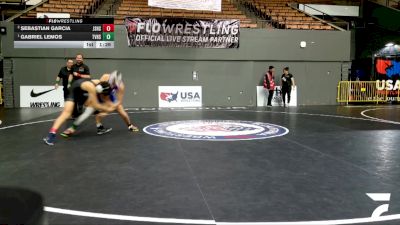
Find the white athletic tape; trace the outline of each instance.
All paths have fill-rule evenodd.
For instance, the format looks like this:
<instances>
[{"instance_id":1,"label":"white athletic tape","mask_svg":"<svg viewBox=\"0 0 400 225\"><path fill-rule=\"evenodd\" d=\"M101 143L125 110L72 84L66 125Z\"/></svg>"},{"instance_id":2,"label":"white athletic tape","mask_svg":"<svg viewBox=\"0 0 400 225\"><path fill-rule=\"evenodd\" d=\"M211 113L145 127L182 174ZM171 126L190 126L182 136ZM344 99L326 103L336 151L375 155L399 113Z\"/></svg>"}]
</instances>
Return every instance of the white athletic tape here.
<instances>
[{"instance_id":1,"label":"white athletic tape","mask_svg":"<svg viewBox=\"0 0 400 225\"><path fill-rule=\"evenodd\" d=\"M133 221L147 222L162 223L186 224L215 224L215 220L185 219L165 218L147 217L131 216L112 214L97 213L91 212L73 210L56 208L50 207L44 207L45 211L54 213L70 215L87 217L94 218L110 219L114 220Z\"/></svg>"},{"instance_id":2,"label":"white athletic tape","mask_svg":"<svg viewBox=\"0 0 400 225\"><path fill-rule=\"evenodd\" d=\"M345 225L349 224L372 223L377 222L399 220L400 218L400 214L389 215L377 217L356 218L350 219L331 220L311 221L304 221L270 222L218 222L214 220L187 219L166 218L150 217L146 217L132 216L112 214L98 213L83 211L72 210L49 207L45 207L44 210L48 212L62 214L66 215L81 216L85 217L107 219L116 220L131 221L144 222L163 223L186 224L204 224L227 225Z\"/></svg>"},{"instance_id":3,"label":"white athletic tape","mask_svg":"<svg viewBox=\"0 0 400 225\"><path fill-rule=\"evenodd\" d=\"M385 123L398 124L400 124L400 122L388 120L378 118L366 115L366 112L378 110L383 109L387 109L385 108L374 108L372 109L363 110L360 114L366 118L377 121Z\"/></svg>"}]
</instances>

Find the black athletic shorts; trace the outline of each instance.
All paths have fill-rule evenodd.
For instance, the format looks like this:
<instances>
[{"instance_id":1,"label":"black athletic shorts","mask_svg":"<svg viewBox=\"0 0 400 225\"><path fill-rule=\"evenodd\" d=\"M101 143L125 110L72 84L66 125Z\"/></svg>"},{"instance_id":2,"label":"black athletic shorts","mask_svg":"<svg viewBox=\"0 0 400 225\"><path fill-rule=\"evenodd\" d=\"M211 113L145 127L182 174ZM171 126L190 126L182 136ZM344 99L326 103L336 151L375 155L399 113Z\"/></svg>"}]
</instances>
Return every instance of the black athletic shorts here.
<instances>
[{"instance_id":1,"label":"black athletic shorts","mask_svg":"<svg viewBox=\"0 0 400 225\"><path fill-rule=\"evenodd\" d=\"M83 105L87 100L89 96L88 97L88 92L81 89L81 84L86 81L90 81L90 79L80 79L73 82L70 88L70 92L67 98L66 97L66 101L72 101L76 103L78 105Z\"/></svg>"}]
</instances>

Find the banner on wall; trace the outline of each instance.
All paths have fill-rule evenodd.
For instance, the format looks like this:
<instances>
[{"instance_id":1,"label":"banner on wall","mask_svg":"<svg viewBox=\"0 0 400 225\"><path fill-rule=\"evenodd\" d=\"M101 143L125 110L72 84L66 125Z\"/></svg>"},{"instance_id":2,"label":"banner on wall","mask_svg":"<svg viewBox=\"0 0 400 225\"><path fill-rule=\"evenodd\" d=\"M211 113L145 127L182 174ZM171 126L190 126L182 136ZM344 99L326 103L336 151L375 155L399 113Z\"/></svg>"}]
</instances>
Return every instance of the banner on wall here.
<instances>
[{"instance_id":1,"label":"banner on wall","mask_svg":"<svg viewBox=\"0 0 400 225\"><path fill-rule=\"evenodd\" d=\"M376 58L375 61L376 83L376 88L377 86L378 93L387 94L388 101L398 101L398 99L400 88L400 57L395 58Z\"/></svg>"},{"instance_id":2,"label":"banner on wall","mask_svg":"<svg viewBox=\"0 0 400 225\"><path fill-rule=\"evenodd\" d=\"M174 18L139 18L127 17L125 20L125 25L128 36L128 45L131 47L163 47L186 48L239 48L240 20L205 20Z\"/></svg>"},{"instance_id":3,"label":"banner on wall","mask_svg":"<svg viewBox=\"0 0 400 225\"><path fill-rule=\"evenodd\" d=\"M159 107L202 107L202 86L159 86L158 89L159 103Z\"/></svg>"},{"instance_id":4,"label":"banner on wall","mask_svg":"<svg viewBox=\"0 0 400 225\"><path fill-rule=\"evenodd\" d=\"M55 90L54 86L20 86L20 107L43 108L64 107L63 87L60 87Z\"/></svg>"},{"instance_id":5,"label":"banner on wall","mask_svg":"<svg viewBox=\"0 0 400 225\"><path fill-rule=\"evenodd\" d=\"M70 18L70 14L68 13L37 13L36 16L36 18Z\"/></svg>"},{"instance_id":6,"label":"banner on wall","mask_svg":"<svg viewBox=\"0 0 400 225\"><path fill-rule=\"evenodd\" d=\"M221 0L200 0L202 1L196 0L148 0L148 5L154 7L166 8L173 9L197 10L213 11L217 11L220 12L221 10Z\"/></svg>"},{"instance_id":7,"label":"banner on wall","mask_svg":"<svg viewBox=\"0 0 400 225\"><path fill-rule=\"evenodd\" d=\"M268 100L268 93L264 87L262 86L257 86L257 105L258 107L267 106ZM272 106L283 106L283 102L281 92L281 87L279 86L275 86L275 89L273 97L272 102L271 101ZM296 88L292 88L291 93L291 99L290 103L285 104L288 106L297 106L297 86ZM287 103L287 98L286 101Z\"/></svg>"}]
</instances>

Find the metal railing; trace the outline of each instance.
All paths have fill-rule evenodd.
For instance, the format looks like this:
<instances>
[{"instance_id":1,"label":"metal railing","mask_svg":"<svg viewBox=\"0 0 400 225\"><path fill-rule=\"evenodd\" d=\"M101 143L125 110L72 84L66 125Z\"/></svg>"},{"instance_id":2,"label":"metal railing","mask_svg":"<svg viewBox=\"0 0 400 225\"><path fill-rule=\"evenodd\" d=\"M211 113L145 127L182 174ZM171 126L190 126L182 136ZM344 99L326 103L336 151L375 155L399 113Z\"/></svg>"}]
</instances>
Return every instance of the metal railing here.
<instances>
[{"instance_id":1,"label":"metal railing","mask_svg":"<svg viewBox=\"0 0 400 225\"><path fill-rule=\"evenodd\" d=\"M256 25L257 23L257 28L272 28L270 29L274 28L273 26L273 22L275 21L270 20L260 19L256 18L255 21Z\"/></svg>"},{"instance_id":2,"label":"metal railing","mask_svg":"<svg viewBox=\"0 0 400 225\"><path fill-rule=\"evenodd\" d=\"M31 10L39 6L40 6L45 3L49 1L47 0L42 0L42 1L38 3L35 5L33 5L10 17L6 20L6 22L10 22L26 13Z\"/></svg>"},{"instance_id":3,"label":"metal railing","mask_svg":"<svg viewBox=\"0 0 400 225\"><path fill-rule=\"evenodd\" d=\"M395 9L400 10L400 0L369 0L371 1L385 6L388 7Z\"/></svg>"},{"instance_id":4,"label":"metal railing","mask_svg":"<svg viewBox=\"0 0 400 225\"><path fill-rule=\"evenodd\" d=\"M252 18L256 23L258 28L266 28L291 29L309 29L322 29L314 27L321 27L320 24L326 25L337 30L345 31L349 29L349 23L338 18L334 18L338 21L329 22L298 9L297 3L283 3L282 6L285 5L297 11L315 19L314 21L300 20L302 21L295 21L287 20L286 15L281 15L274 13L272 9L267 10L264 6L260 7L256 2L244 0L230 0L230 2L235 4L239 8L247 14L251 14L257 18ZM327 16L329 14L324 14Z\"/></svg>"},{"instance_id":5,"label":"metal railing","mask_svg":"<svg viewBox=\"0 0 400 225\"><path fill-rule=\"evenodd\" d=\"M246 17L251 19L252 23L257 25L257 28L273 28L273 22L272 20L261 15L247 4L246 0L227 0L243 13Z\"/></svg>"},{"instance_id":6,"label":"metal railing","mask_svg":"<svg viewBox=\"0 0 400 225\"><path fill-rule=\"evenodd\" d=\"M306 4L302 4L304 7L304 9L300 9L298 6L298 3L288 3L288 5L292 8L304 13L316 19L322 21L320 22L326 23L334 27L339 30L349 30L350 28L350 23L344 20L334 16L332 16ZM311 9L309 10L317 12L320 14L321 14L321 18L306 12L307 10L305 9Z\"/></svg>"},{"instance_id":7,"label":"metal railing","mask_svg":"<svg viewBox=\"0 0 400 225\"><path fill-rule=\"evenodd\" d=\"M378 90L377 85L377 81L340 81L338 85L337 100L338 103L376 103L376 104L380 103L384 103L390 101L400 101L400 91ZM393 92L398 92L394 94L393 96Z\"/></svg>"},{"instance_id":8,"label":"metal railing","mask_svg":"<svg viewBox=\"0 0 400 225\"><path fill-rule=\"evenodd\" d=\"M94 15L95 11L100 5L104 0L95 0L88 8L88 13L69 13L71 17L89 17L90 15ZM32 10L48 2L50 0L42 0L42 1L25 9L6 19L6 22L10 22L19 17L22 16Z\"/></svg>"}]
</instances>

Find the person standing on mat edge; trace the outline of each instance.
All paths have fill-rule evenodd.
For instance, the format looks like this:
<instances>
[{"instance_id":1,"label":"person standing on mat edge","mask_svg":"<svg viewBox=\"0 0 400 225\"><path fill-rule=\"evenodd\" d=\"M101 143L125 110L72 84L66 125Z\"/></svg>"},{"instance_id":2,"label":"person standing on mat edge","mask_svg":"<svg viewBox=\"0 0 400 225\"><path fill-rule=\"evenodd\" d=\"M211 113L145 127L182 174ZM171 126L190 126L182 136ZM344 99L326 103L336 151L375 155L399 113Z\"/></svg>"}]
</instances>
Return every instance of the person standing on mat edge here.
<instances>
[{"instance_id":1,"label":"person standing on mat edge","mask_svg":"<svg viewBox=\"0 0 400 225\"><path fill-rule=\"evenodd\" d=\"M73 82L80 79L89 79L91 78L90 74L90 70L88 66L85 64L84 63L83 58L83 54L79 53L76 56L76 61L72 68L73 76ZM83 109L83 105L77 104L76 103L72 116L74 117L78 117L81 113Z\"/></svg>"},{"instance_id":2,"label":"person standing on mat edge","mask_svg":"<svg viewBox=\"0 0 400 225\"><path fill-rule=\"evenodd\" d=\"M69 90L68 90L71 84L73 78L72 71L73 61L72 59L68 59L66 65L60 69L59 73L56 79L55 89L58 89L60 81L62 80L63 89L64 95L64 100L66 100L68 96L69 92Z\"/></svg>"},{"instance_id":3,"label":"person standing on mat edge","mask_svg":"<svg viewBox=\"0 0 400 225\"><path fill-rule=\"evenodd\" d=\"M264 85L263 83L264 88L268 91L268 101L267 106L271 107L272 105L272 100L274 92L275 86L274 77L275 79L274 74L275 70L273 66L269 66L269 68L267 72L264 76Z\"/></svg>"},{"instance_id":4,"label":"person standing on mat edge","mask_svg":"<svg viewBox=\"0 0 400 225\"><path fill-rule=\"evenodd\" d=\"M292 87L295 88L295 83L293 75L290 73L289 72L289 67L285 67L283 70L283 73L281 79L281 88L282 94L283 106L286 107L286 94L288 99L287 103L289 104L291 99L291 93Z\"/></svg>"}]
</instances>

